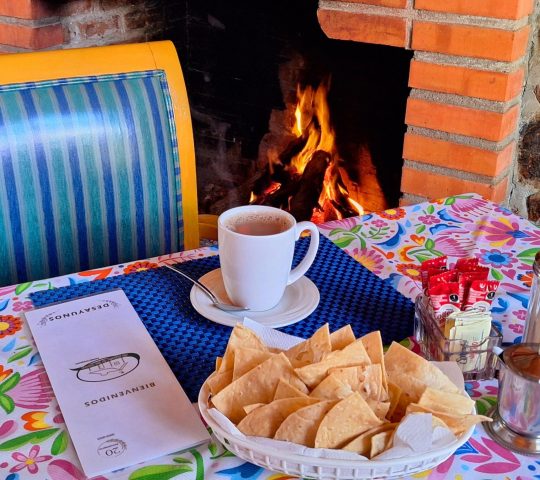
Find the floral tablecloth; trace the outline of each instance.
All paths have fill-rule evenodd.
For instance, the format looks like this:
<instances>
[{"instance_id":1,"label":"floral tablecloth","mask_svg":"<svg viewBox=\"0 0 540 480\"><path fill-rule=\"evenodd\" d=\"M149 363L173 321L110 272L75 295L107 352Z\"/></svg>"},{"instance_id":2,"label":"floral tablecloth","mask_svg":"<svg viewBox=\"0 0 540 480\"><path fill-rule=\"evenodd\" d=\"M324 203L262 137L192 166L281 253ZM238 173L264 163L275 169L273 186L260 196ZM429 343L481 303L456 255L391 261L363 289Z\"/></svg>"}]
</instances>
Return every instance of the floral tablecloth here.
<instances>
[{"instance_id":1,"label":"floral tablecloth","mask_svg":"<svg viewBox=\"0 0 540 480\"><path fill-rule=\"evenodd\" d=\"M505 209L471 193L411 206L328 223L319 226L322 233L373 272L388 281L403 294L413 300L420 291L419 262L441 255L456 257L477 256L481 264L490 268L490 277L501 282L493 308L494 319L503 332L505 342L519 342L523 329L532 277L532 261L540 246L540 229ZM12 480L27 479L68 480L85 478L83 474L30 332L19 314L33 307L28 295L35 291L90 281L156 267L161 264L189 260L218 253L214 247L201 249L34 282L0 288L0 479ZM114 473L98 479L165 480L172 478L187 479L219 478L226 480L249 479L274 480L290 478L286 475L269 472L235 457L216 441ZM441 479L540 479L540 457L529 457L513 453L499 446L487 436L482 426L478 426L472 438L451 457L435 469L417 474L412 478ZM496 403L497 381L468 382L467 391L477 402L477 410L483 414ZM404 343L412 349L418 348L413 339L405 339Z\"/></svg>"}]
</instances>

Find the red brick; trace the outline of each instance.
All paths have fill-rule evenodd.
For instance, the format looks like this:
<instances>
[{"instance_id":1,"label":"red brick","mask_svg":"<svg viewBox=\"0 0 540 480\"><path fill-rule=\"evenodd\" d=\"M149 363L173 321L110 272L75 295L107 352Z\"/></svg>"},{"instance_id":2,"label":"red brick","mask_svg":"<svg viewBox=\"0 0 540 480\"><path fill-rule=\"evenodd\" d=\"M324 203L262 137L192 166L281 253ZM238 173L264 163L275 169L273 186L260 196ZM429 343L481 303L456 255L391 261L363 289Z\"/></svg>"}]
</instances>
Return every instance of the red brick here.
<instances>
[{"instance_id":1,"label":"red brick","mask_svg":"<svg viewBox=\"0 0 540 480\"><path fill-rule=\"evenodd\" d=\"M399 206L402 207L408 206L415 205L421 202L429 201L430 200L426 197L421 196L417 195L409 197L410 196L403 195L399 200Z\"/></svg>"},{"instance_id":2,"label":"red brick","mask_svg":"<svg viewBox=\"0 0 540 480\"><path fill-rule=\"evenodd\" d=\"M57 7L55 7L54 2L50 2L46 0L0 0L0 16L13 17L23 19L40 19L54 16L56 15Z\"/></svg>"},{"instance_id":3,"label":"red brick","mask_svg":"<svg viewBox=\"0 0 540 480\"><path fill-rule=\"evenodd\" d=\"M357 3L373 5L394 8L405 8L407 4L407 0L349 0L349 3ZM342 0L337 0L340 1Z\"/></svg>"},{"instance_id":4,"label":"red brick","mask_svg":"<svg viewBox=\"0 0 540 480\"><path fill-rule=\"evenodd\" d=\"M527 25L516 31L455 24L446 24L419 21L413 22L412 41L412 49L416 50L503 61L515 61L524 55L527 48L530 26Z\"/></svg>"},{"instance_id":5,"label":"red brick","mask_svg":"<svg viewBox=\"0 0 540 480\"><path fill-rule=\"evenodd\" d=\"M433 199L466 193L477 193L481 195L485 198L496 202L500 202L504 200L506 195L508 184L508 177L504 177L500 182L495 185L467 180L452 176L419 170L411 167L405 166L402 173L401 192L424 197L429 199Z\"/></svg>"},{"instance_id":6,"label":"red brick","mask_svg":"<svg viewBox=\"0 0 540 480\"><path fill-rule=\"evenodd\" d=\"M433 138L411 133L407 133L404 140L403 157L406 159L428 164L444 167L455 167L459 165L459 170L491 177L496 177L509 167L512 161L515 144L514 141L499 151L493 151Z\"/></svg>"},{"instance_id":7,"label":"red brick","mask_svg":"<svg viewBox=\"0 0 540 480\"><path fill-rule=\"evenodd\" d=\"M437 0L415 0L415 9L420 10L427 10L441 12L454 13L466 15L481 16L494 18L515 19L519 19L531 14L533 7L533 0Z\"/></svg>"},{"instance_id":8,"label":"red brick","mask_svg":"<svg viewBox=\"0 0 540 480\"><path fill-rule=\"evenodd\" d=\"M0 44L37 50L59 45L63 44L64 38L64 33L61 25L59 24L33 28L25 25L3 24L0 29Z\"/></svg>"},{"instance_id":9,"label":"red brick","mask_svg":"<svg viewBox=\"0 0 540 480\"><path fill-rule=\"evenodd\" d=\"M337 39L404 47L406 44L406 20L402 18L387 16L369 15L335 10L319 9L317 13L320 25L324 32L328 37Z\"/></svg>"},{"instance_id":10,"label":"red brick","mask_svg":"<svg viewBox=\"0 0 540 480\"><path fill-rule=\"evenodd\" d=\"M519 107L515 105L505 112L501 113L428 101L422 99L408 97L405 122L410 125L464 135L494 141L503 140L515 130L519 114Z\"/></svg>"},{"instance_id":11,"label":"red brick","mask_svg":"<svg viewBox=\"0 0 540 480\"><path fill-rule=\"evenodd\" d=\"M510 73L478 70L465 67L435 64L414 60L411 63L409 79L409 86L420 89L454 94L497 101L508 101L520 95L524 78L524 69L520 68Z\"/></svg>"}]
</instances>

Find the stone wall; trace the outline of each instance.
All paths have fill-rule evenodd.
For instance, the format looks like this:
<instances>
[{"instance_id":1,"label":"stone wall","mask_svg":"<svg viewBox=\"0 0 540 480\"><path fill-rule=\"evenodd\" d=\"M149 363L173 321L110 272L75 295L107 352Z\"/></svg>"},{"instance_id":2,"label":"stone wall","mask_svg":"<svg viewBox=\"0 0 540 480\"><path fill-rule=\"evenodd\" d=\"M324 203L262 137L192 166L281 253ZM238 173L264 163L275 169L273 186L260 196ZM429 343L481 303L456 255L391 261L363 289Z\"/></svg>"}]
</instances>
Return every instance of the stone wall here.
<instances>
[{"instance_id":1,"label":"stone wall","mask_svg":"<svg viewBox=\"0 0 540 480\"><path fill-rule=\"evenodd\" d=\"M535 31L532 36L532 44L531 53L528 64L528 73L522 103L522 113L520 123L520 137L518 158L512 173L511 186L509 198L509 208L534 222L540 222L540 17L539 13L540 7L537 7L535 26Z\"/></svg>"}]
</instances>

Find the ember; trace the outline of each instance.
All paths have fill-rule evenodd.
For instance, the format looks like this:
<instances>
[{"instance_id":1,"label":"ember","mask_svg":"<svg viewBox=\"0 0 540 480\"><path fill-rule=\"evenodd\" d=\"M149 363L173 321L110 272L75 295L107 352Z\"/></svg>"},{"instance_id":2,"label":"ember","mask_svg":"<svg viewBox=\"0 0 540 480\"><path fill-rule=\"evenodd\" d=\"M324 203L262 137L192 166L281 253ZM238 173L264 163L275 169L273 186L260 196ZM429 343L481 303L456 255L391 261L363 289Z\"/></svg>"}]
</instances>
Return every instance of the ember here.
<instances>
[{"instance_id":1,"label":"ember","mask_svg":"<svg viewBox=\"0 0 540 480\"><path fill-rule=\"evenodd\" d=\"M326 97L329 87L329 80L323 82L315 89L309 85L304 89L297 87L297 104L295 114L296 121L292 127L294 138L284 150L274 159L270 159L264 173L254 185L250 203L270 205L287 210L298 220L311 220L317 223L362 214L363 207L349 196L335 143L335 134L330 121L330 114Z\"/></svg>"}]
</instances>

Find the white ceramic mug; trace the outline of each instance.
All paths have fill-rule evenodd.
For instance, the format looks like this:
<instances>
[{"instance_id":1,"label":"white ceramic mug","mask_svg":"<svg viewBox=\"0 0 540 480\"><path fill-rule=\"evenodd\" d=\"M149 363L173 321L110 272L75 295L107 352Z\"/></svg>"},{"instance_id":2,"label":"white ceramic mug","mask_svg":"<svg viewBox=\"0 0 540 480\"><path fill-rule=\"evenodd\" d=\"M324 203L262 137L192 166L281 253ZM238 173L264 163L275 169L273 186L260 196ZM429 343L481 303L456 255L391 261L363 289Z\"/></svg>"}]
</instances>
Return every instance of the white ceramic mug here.
<instances>
[{"instance_id":1,"label":"white ceramic mug","mask_svg":"<svg viewBox=\"0 0 540 480\"><path fill-rule=\"evenodd\" d=\"M304 221L297 224L295 218L287 212L273 207L251 205L233 208L221 214L218 220L218 239L222 277L226 291L231 301L236 305L243 306L255 311L264 311L272 308L278 304L284 294L286 287L302 277L314 261L319 243L319 233L317 227L311 222ZM297 267L291 270L296 241L304 231L310 231L311 235L309 248L304 258Z\"/></svg>"}]
</instances>

